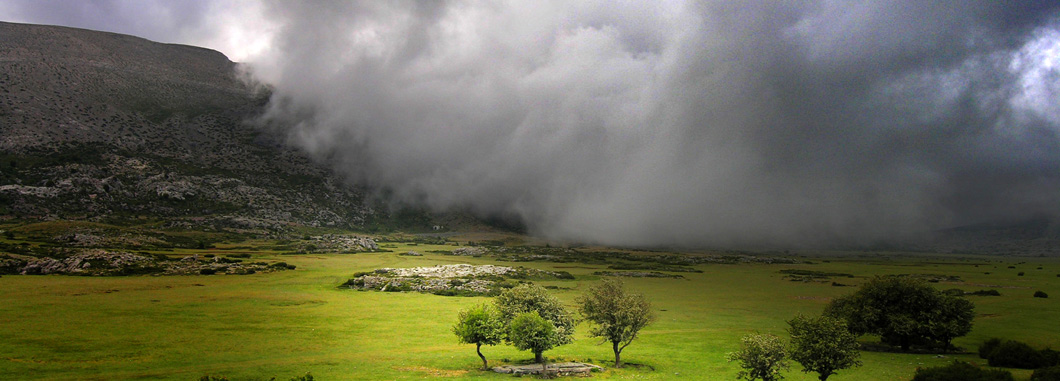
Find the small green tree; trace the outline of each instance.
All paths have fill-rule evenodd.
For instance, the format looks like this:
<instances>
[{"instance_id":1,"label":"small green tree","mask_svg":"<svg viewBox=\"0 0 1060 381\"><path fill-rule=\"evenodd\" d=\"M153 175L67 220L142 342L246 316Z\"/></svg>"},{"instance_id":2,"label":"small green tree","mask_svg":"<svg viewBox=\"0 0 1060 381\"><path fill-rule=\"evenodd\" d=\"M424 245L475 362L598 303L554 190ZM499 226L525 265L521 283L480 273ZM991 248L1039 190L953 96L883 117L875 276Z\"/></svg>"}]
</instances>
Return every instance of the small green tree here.
<instances>
[{"instance_id":1,"label":"small green tree","mask_svg":"<svg viewBox=\"0 0 1060 381\"><path fill-rule=\"evenodd\" d=\"M572 342L576 320L560 301L543 288L532 284L523 284L511 289L506 290L495 298L494 303L500 313L502 321L508 326L510 333L511 323L516 316L528 312L535 312L550 323L556 330L552 347L563 345ZM542 363L544 359L540 352L535 352L535 360ZM509 342L514 343L511 337L507 337Z\"/></svg>"},{"instance_id":2,"label":"small green tree","mask_svg":"<svg viewBox=\"0 0 1060 381\"><path fill-rule=\"evenodd\" d=\"M587 293L579 299L581 313L585 319L593 322L597 325L589 332L592 337L600 337L612 343L616 368L622 367L621 352L636 338L639 331L654 320L650 302L643 295L627 293L622 283L617 280L609 279L596 286L590 288Z\"/></svg>"},{"instance_id":3,"label":"small green tree","mask_svg":"<svg viewBox=\"0 0 1060 381\"><path fill-rule=\"evenodd\" d=\"M803 365L803 372L818 372L820 381L824 381L838 370L860 365L857 337L848 330L845 321L825 316L810 318L800 315L787 322L790 327L788 331L791 336L790 347L790 355L793 360Z\"/></svg>"},{"instance_id":4,"label":"small green tree","mask_svg":"<svg viewBox=\"0 0 1060 381\"><path fill-rule=\"evenodd\" d=\"M743 336L741 350L727 354L727 361L739 361L742 370L737 374L737 378L751 381L755 380L772 381L784 379L780 372L789 368L786 351L783 343L777 336L768 334L755 334Z\"/></svg>"},{"instance_id":5,"label":"small green tree","mask_svg":"<svg viewBox=\"0 0 1060 381\"><path fill-rule=\"evenodd\" d=\"M533 352L538 362L542 364L542 375L547 375L547 365L542 354L543 352L556 346L559 338L558 332L553 324L547 320L543 318L536 312L524 312L517 315L511 322L508 334L509 339L516 348L520 350L529 350Z\"/></svg>"},{"instance_id":6,"label":"small green tree","mask_svg":"<svg viewBox=\"0 0 1060 381\"><path fill-rule=\"evenodd\" d=\"M489 304L483 304L468 308L460 313L457 324L453 326L452 330L458 337L461 343L476 344L476 352L483 362L483 370L489 370L487 359L481 352L481 345L496 345L504 338L505 334L504 324L500 317L499 312Z\"/></svg>"}]
</instances>

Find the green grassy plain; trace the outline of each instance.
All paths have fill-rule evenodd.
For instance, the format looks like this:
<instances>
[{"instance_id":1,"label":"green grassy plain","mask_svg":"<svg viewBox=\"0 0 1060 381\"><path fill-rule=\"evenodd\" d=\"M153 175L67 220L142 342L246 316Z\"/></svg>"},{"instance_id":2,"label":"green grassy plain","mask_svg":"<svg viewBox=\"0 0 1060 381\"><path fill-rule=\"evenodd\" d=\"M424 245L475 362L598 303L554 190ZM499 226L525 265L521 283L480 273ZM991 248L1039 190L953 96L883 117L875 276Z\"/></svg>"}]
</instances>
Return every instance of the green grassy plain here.
<instances>
[{"instance_id":1,"label":"green grassy plain","mask_svg":"<svg viewBox=\"0 0 1060 381\"><path fill-rule=\"evenodd\" d=\"M89 277L65 276L0 276L0 379L68 379L75 380L162 379L194 380L206 374L237 380L284 380L310 372L319 380L386 379L445 377L502 379L510 377L482 371L473 346L459 344L450 330L460 309L489 299L484 297L448 297L425 294L343 290L336 288L354 273L384 267L409 267L456 263L512 265L569 271L576 280L540 282L569 304L599 277L591 274L606 266L579 263L499 262L490 259L436 255L430 250L452 250L452 246L385 244L388 253L284 255L266 250L246 249L252 243L240 243L239 252L252 252L255 260L275 260L297 265L297 270L254 275ZM784 280L781 269L805 269L855 274L856 278L834 278L839 282L856 286L876 274L940 274L961 276L962 282L937 282L937 288L998 289L1002 297L970 296L978 314L972 333L954 341L969 353L944 355L862 352L864 366L834 375L831 380L909 380L917 367L943 365L957 359L983 364L972 352L986 338L999 337L1025 341L1037 347L1060 348L1060 263L1056 259L860 253L797 253L815 264L714 264L693 266L703 273L681 273L686 279L624 278L628 287L649 296L659 316L623 354L624 361L639 365L597 373L595 378L734 380L737 366L724 360L725 354L736 349L741 336L755 331L785 336L786 320L797 314L818 315L831 298L853 292L856 288ZM586 336L587 325L581 324L574 343L545 352L551 361L576 360L610 366L610 346ZM531 360L533 355L506 346L482 348L492 365ZM795 364L786 374L788 380L816 380ZM182 249L169 254L206 253L226 254L223 243L211 250ZM426 254L422 257L397 256L410 249ZM1035 290L1043 290L1054 298L1032 298ZM1017 379L1029 379L1030 371L1016 371Z\"/></svg>"}]
</instances>

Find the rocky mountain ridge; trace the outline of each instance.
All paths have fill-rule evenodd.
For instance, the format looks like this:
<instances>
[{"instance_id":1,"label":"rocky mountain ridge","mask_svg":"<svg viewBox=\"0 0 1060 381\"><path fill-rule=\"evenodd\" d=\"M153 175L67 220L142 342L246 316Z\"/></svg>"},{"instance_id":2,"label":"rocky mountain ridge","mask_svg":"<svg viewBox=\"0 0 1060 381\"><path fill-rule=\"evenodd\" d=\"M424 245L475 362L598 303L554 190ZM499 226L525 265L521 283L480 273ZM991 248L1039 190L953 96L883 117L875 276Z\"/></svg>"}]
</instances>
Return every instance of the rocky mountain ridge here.
<instances>
[{"instance_id":1,"label":"rocky mountain ridge","mask_svg":"<svg viewBox=\"0 0 1060 381\"><path fill-rule=\"evenodd\" d=\"M239 66L217 51L189 46L158 43L131 36L64 27L0 23L0 215L5 219L49 220L66 219L116 222L138 216L172 219L174 224L249 228L282 229L290 225L360 228L374 215L363 190L348 185L298 151L285 147L283 137L254 127L250 121L268 101L268 92L241 80Z\"/></svg>"}]
</instances>

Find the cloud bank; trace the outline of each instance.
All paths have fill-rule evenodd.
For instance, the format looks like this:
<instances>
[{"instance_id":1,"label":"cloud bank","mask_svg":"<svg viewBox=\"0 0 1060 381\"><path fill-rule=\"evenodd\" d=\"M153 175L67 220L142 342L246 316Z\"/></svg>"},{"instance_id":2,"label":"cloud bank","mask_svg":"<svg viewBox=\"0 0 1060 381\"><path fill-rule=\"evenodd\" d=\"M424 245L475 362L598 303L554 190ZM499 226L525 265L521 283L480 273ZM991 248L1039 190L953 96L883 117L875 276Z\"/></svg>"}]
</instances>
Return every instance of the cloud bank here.
<instances>
[{"instance_id":1,"label":"cloud bank","mask_svg":"<svg viewBox=\"0 0 1060 381\"><path fill-rule=\"evenodd\" d=\"M241 35L259 45L245 56L258 78L276 89L263 123L289 133L290 141L359 183L387 190L398 200L439 210L468 210L483 216L516 216L534 233L552 239L627 245L708 245L860 243L906 238L931 229L1060 214L1060 10L1050 1L993 2L817 1L790 2L672 1L504 1L222 2L222 12L203 11L191 2L187 22L174 22L184 35L226 41Z\"/></svg>"},{"instance_id":2,"label":"cloud bank","mask_svg":"<svg viewBox=\"0 0 1060 381\"><path fill-rule=\"evenodd\" d=\"M630 245L693 245L859 243L898 238L941 227L1057 213L1060 200L1060 40L1056 10L1041 3L973 2L955 8L942 3L816 1L796 4L711 2L380 2L328 3L276 2L267 7L265 16L279 25L271 51L254 63L258 76L276 88L266 119L289 130L292 141L357 181L388 189L399 199L440 210L466 209L482 215L516 215L535 233L555 239Z\"/></svg>"}]
</instances>

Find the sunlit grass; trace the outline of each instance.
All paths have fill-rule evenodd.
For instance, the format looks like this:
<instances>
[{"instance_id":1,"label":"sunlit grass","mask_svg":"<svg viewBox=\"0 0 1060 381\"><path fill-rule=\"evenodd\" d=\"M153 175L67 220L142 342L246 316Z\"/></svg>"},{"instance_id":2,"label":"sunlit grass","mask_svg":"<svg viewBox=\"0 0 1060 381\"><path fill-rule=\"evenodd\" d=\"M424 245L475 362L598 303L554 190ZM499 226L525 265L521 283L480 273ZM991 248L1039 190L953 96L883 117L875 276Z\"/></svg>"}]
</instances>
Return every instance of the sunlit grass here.
<instances>
[{"instance_id":1,"label":"sunlit grass","mask_svg":"<svg viewBox=\"0 0 1060 381\"><path fill-rule=\"evenodd\" d=\"M387 293L336 289L355 272L384 267L409 267L451 263L498 264L570 271L577 280L540 282L561 287L554 292L573 307L575 297L600 278L591 274L605 266L573 263L497 262L484 258L441 256L429 252L453 247L388 243L390 253L283 255L269 251L256 251L253 260L276 260L299 266L295 271L239 276L147 276L125 277L3 276L0 280L0 379L120 379L153 378L192 380L206 374L227 376L231 379L286 379L310 372L321 380L447 377L509 378L475 369L481 365L472 345L459 345L450 330L459 310L486 298L446 297L414 293ZM686 279L626 278L627 286L650 297L660 317L622 355L627 362L643 365L593 375L599 378L706 379L732 380L738 368L724 360L725 353L736 349L740 336L757 331L785 336L786 320L799 313L818 314L831 298L852 292L855 288L787 281L779 269L799 268L855 274L857 278L835 278L838 282L855 285L876 274L927 273L961 276L963 283L936 283L937 288L999 289L1002 297L969 297L978 307L974 331L954 343L970 351L989 336L1016 339L1041 347L1060 348L1060 309L1054 299L1032 298L1035 289L1060 297L1060 265L1050 259L1022 259L1030 263L1007 269L1019 261L1009 259L940 257L930 261L909 256L880 259L831 256L811 259L815 264L785 265L748 264L695 266L703 273L681 273ZM946 365L955 358L984 363L972 354L946 355L863 352L865 366L833 375L834 380L906 380L918 366ZM582 324L575 343L545 352L550 359L588 361L607 366L612 357L609 346L587 336ZM491 363L528 361L533 355L507 346L484 347L483 351ZM817 379L795 367L786 376L793 381ZM212 250L178 250L180 254L214 252L222 256L225 245ZM422 257L397 256L409 249L426 254ZM1017 377L1029 379L1029 371L1018 371Z\"/></svg>"}]
</instances>

